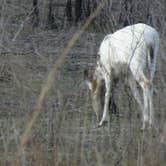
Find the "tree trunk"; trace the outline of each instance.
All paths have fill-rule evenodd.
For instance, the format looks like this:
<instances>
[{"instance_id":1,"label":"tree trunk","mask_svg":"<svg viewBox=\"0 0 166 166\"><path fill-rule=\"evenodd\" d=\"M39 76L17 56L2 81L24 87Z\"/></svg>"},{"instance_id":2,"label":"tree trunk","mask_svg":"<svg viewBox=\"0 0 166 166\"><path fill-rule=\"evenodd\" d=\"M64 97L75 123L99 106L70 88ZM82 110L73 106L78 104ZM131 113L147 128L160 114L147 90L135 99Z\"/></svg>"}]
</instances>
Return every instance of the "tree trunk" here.
<instances>
[{"instance_id":1,"label":"tree trunk","mask_svg":"<svg viewBox=\"0 0 166 166\"><path fill-rule=\"evenodd\" d=\"M80 22L80 20L82 13L82 0L75 0L75 22L76 24L79 20Z\"/></svg>"},{"instance_id":2,"label":"tree trunk","mask_svg":"<svg viewBox=\"0 0 166 166\"><path fill-rule=\"evenodd\" d=\"M66 7L66 13L67 21L71 23L73 21L72 12L72 5L71 0L67 0Z\"/></svg>"},{"instance_id":3,"label":"tree trunk","mask_svg":"<svg viewBox=\"0 0 166 166\"><path fill-rule=\"evenodd\" d=\"M91 4L90 0L86 0L86 2L85 0L83 6L84 8L83 9L85 17L86 18L90 16L91 12L91 6L90 2Z\"/></svg>"},{"instance_id":4,"label":"tree trunk","mask_svg":"<svg viewBox=\"0 0 166 166\"><path fill-rule=\"evenodd\" d=\"M53 12L53 0L49 0L48 9L48 14L47 23L48 27L52 28L51 29L55 28L55 20Z\"/></svg>"},{"instance_id":5,"label":"tree trunk","mask_svg":"<svg viewBox=\"0 0 166 166\"><path fill-rule=\"evenodd\" d=\"M133 8L132 4L132 0L124 0L122 3L121 8L119 20L120 21L118 22L124 26L126 26L132 24L134 22L132 18Z\"/></svg>"},{"instance_id":6,"label":"tree trunk","mask_svg":"<svg viewBox=\"0 0 166 166\"><path fill-rule=\"evenodd\" d=\"M38 0L33 0L33 6L34 10L33 15L33 27L37 27L39 24L39 13L38 4Z\"/></svg>"}]
</instances>

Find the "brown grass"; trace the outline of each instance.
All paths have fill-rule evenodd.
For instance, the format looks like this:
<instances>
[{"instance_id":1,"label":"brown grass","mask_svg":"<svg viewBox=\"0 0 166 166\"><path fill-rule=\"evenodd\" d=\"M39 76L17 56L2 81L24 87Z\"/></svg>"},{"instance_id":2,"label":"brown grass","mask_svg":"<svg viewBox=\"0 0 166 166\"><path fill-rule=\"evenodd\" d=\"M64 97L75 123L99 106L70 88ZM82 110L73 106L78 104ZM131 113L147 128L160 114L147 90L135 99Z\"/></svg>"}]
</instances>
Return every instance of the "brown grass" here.
<instances>
[{"instance_id":1,"label":"brown grass","mask_svg":"<svg viewBox=\"0 0 166 166\"><path fill-rule=\"evenodd\" d=\"M135 101L132 97L129 91L124 88L122 84L118 84L115 91L115 97L119 112L123 116L117 117L114 115L110 115L110 122L104 127L97 129L93 127L97 124L95 115L92 111L89 95L87 90L83 82L82 72L88 65L91 69L95 64L96 58L95 54L101 41L105 34L92 33L89 29L85 31L88 26L97 13L97 11L86 24L80 29L73 27L67 30L63 30L59 32L47 31L37 32L30 35L28 39L31 42L27 42L26 36L20 34L14 44L7 45L8 51L1 52L0 61L0 160L0 165L47 165L64 166L69 165L73 166L80 165L100 165L131 166L135 165L156 166L165 166L166 161L165 156L166 151L165 138L165 119L166 115L165 110L166 106L165 99L166 95L165 54L164 39L162 39L160 53L158 58L157 69L155 80L155 86L157 91L154 96L155 118L159 129L159 133L154 130L147 130L143 132L140 131L141 123L141 114ZM68 43L64 49L64 44Z\"/></svg>"}]
</instances>

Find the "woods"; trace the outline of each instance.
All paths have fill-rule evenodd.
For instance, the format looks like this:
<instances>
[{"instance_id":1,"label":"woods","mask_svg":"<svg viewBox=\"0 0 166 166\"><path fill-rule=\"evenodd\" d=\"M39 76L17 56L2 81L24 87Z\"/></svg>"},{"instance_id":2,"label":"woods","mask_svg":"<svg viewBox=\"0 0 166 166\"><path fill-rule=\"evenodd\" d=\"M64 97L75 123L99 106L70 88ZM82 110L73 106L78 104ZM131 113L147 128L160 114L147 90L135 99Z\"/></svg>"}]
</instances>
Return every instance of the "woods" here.
<instances>
[{"instance_id":1,"label":"woods","mask_svg":"<svg viewBox=\"0 0 166 166\"><path fill-rule=\"evenodd\" d=\"M164 10L165 2L162 0L157 1L149 0L141 1L143 0L122 0L118 1L114 0L104 0L106 4L94 22L95 26L99 29L103 28L107 29L123 27L124 26L139 22L147 23L152 25L153 24L157 26L161 24L163 19L165 19ZM84 0L86 1L78 0L68 0L59 2L56 0L52 0L40 2L40 0L33 0L33 5L34 9L33 16L34 27L38 25L40 19L41 23L44 16L47 16L47 20L45 23L45 27L47 23L51 28L58 28L58 26L62 26L63 28L65 20L71 25L76 24L80 22L84 22L87 18L94 10L100 1L96 0ZM57 26L52 26L53 24Z\"/></svg>"},{"instance_id":2,"label":"woods","mask_svg":"<svg viewBox=\"0 0 166 166\"><path fill-rule=\"evenodd\" d=\"M64 28L69 25L70 26L74 26L85 23L84 22L95 9L99 2L104 2L105 4L102 10L97 17L93 22L92 26L94 30L101 31L112 32L116 29L139 22L146 23L155 27L160 28L162 32L166 29L164 25L166 17L164 11L165 13L165 8L166 4L165 4L164 0L144 0L146 1L138 0L139 1L133 0L118 0L120 1L112 0L101 0L103 1L96 0L64 0L60 1L56 0L50 0L46 1L38 0L32 0L28 2L24 1L14 0L13 2L4 0L2 5L1 12L1 20L6 20L7 25L15 23L19 25L19 21L24 21L29 13L29 21L28 26L33 28L54 29L58 30Z\"/></svg>"},{"instance_id":3,"label":"woods","mask_svg":"<svg viewBox=\"0 0 166 166\"><path fill-rule=\"evenodd\" d=\"M19 165L24 166L28 165L83 166L95 165L104 166L124 165L129 166L141 165L152 166L165 166L166 160L166 124L165 120L166 114L166 104L165 100L166 96L166 38L166 4L165 0L27 0L2 0L0 6L0 146L0 165ZM154 81L154 116L156 129L141 131L141 119L142 115L136 102L126 83L129 75L125 75L126 81L121 75L113 83L111 89L108 123L104 123L102 128L96 128L97 121L92 109L90 94L87 90L85 81L83 78L83 71L87 68L90 75L94 72L95 67L98 57L98 51L101 43L106 35L114 32L124 27L136 23L144 23L153 27L158 31L160 38L160 47L156 62L156 71ZM126 43L126 47L128 48L125 37L118 37L123 40L120 44ZM104 85L101 91L105 91ZM101 2L105 3L100 6ZM121 51L118 46L117 50Z\"/></svg>"}]
</instances>

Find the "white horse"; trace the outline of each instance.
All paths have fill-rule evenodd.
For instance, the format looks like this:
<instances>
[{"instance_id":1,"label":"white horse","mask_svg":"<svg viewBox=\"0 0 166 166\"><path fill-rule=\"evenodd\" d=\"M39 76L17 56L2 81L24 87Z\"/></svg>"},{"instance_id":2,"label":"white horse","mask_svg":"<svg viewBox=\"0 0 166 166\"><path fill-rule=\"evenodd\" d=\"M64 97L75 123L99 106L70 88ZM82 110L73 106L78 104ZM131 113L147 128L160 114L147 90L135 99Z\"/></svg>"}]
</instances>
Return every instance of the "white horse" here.
<instances>
[{"instance_id":1,"label":"white horse","mask_svg":"<svg viewBox=\"0 0 166 166\"><path fill-rule=\"evenodd\" d=\"M159 47L159 36L157 31L153 28L145 24L139 23L140 24L131 25L119 30L112 34L107 35L104 39L101 44L98 52L99 56L95 70L92 76L89 76L87 69L84 72L84 77L89 88L91 92L92 104L94 111L96 112L97 118L99 120L99 126L102 126L104 121L106 120L111 92L110 91L112 83L113 77L118 77L120 73L124 73L128 79L130 87L134 97L138 103L143 113L143 124L142 129L144 129L147 122L148 122L150 126L153 125L153 103L152 99L153 91L153 80L155 71L156 59L157 54ZM105 84L104 105L102 105L102 84L103 80ZM141 87L143 94L143 100L137 87L137 83ZM101 119L99 118L101 113L102 113ZM104 106L104 110L102 111L103 106Z\"/></svg>"}]
</instances>

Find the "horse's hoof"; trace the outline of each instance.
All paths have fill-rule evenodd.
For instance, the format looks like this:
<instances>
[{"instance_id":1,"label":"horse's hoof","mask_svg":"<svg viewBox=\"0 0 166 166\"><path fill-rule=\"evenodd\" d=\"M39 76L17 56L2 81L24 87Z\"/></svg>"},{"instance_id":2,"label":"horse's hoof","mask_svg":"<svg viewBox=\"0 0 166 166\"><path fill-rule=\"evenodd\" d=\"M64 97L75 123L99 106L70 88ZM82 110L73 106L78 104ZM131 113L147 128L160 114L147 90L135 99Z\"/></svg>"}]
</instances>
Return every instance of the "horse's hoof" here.
<instances>
[{"instance_id":1,"label":"horse's hoof","mask_svg":"<svg viewBox=\"0 0 166 166\"><path fill-rule=\"evenodd\" d=\"M106 126L105 125L109 122L107 121L102 121L104 122L100 122L98 125L98 127Z\"/></svg>"}]
</instances>

